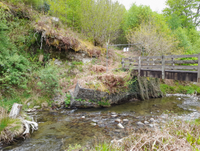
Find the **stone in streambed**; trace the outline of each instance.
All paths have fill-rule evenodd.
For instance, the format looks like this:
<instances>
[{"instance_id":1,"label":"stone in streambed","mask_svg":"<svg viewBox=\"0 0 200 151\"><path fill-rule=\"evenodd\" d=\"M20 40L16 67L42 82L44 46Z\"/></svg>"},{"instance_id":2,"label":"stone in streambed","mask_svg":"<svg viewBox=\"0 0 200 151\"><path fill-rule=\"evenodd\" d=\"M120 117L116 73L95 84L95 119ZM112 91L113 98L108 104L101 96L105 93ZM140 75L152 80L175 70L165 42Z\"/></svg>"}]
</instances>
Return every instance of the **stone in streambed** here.
<instances>
[{"instance_id":1,"label":"stone in streambed","mask_svg":"<svg viewBox=\"0 0 200 151\"><path fill-rule=\"evenodd\" d=\"M48 108L48 104L49 103L45 102L41 104L42 108Z\"/></svg>"},{"instance_id":2,"label":"stone in streambed","mask_svg":"<svg viewBox=\"0 0 200 151\"><path fill-rule=\"evenodd\" d=\"M138 123L137 121L137 125L140 126L144 126L144 123L143 123L139 121Z\"/></svg>"},{"instance_id":3,"label":"stone in streambed","mask_svg":"<svg viewBox=\"0 0 200 151\"><path fill-rule=\"evenodd\" d=\"M111 115L116 115L116 113L115 112L111 112Z\"/></svg>"},{"instance_id":4,"label":"stone in streambed","mask_svg":"<svg viewBox=\"0 0 200 151\"><path fill-rule=\"evenodd\" d=\"M123 119L123 122L128 122L130 120L126 119Z\"/></svg>"},{"instance_id":5,"label":"stone in streambed","mask_svg":"<svg viewBox=\"0 0 200 151\"><path fill-rule=\"evenodd\" d=\"M151 118L150 121L151 123L155 122L154 118Z\"/></svg>"},{"instance_id":6,"label":"stone in streambed","mask_svg":"<svg viewBox=\"0 0 200 151\"><path fill-rule=\"evenodd\" d=\"M152 124L147 125L152 128L155 126Z\"/></svg>"},{"instance_id":7,"label":"stone in streambed","mask_svg":"<svg viewBox=\"0 0 200 151\"><path fill-rule=\"evenodd\" d=\"M119 119L115 119L115 123L116 122L120 123L122 121Z\"/></svg>"},{"instance_id":8,"label":"stone in streambed","mask_svg":"<svg viewBox=\"0 0 200 151\"><path fill-rule=\"evenodd\" d=\"M40 109L40 106L34 106L34 109Z\"/></svg>"},{"instance_id":9,"label":"stone in streambed","mask_svg":"<svg viewBox=\"0 0 200 151\"><path fill-rule=\"evenodd\" d=\"M124 127L120 122L117 126L118 128L123 129L124 129Z\"/></svg>"},{"instance_id":10,"label":"stone in streambed","mask_svg":"<svg viewBox=\"0 0 200 151\"><path fill-rule=\"evenodd\" d=\"M111 117L115 118L116 117L119 115L111 115Z\"/></svg>"},{"instance_id":11,"label":"stone in streambed","mask_svg":"<svg viewBox=\"0 0 200 151\"><path fill-rule=\"evenodd\" d=\"M92 126L96 126L98 124L94 123L91 123Z\"/></svg>"}]
</instances>

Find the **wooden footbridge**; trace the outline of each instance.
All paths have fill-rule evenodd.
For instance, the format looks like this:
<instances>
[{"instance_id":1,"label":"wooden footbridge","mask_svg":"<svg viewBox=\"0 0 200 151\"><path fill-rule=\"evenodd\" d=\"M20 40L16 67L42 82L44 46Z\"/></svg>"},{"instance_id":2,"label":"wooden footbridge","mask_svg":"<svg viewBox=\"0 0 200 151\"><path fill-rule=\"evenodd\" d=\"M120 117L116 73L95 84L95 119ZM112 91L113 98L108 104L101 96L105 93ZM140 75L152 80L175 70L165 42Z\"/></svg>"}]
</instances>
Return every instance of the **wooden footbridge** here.
<instances>
[{"instance_id":1,"label":"wooden footbridge","mask_svg":"<svg viewBox=\"0 0 200 151\"><path fill-rule=\"evenodd\" d=\"M133 72L135 72L140 76L152 77L166 79L171 79L185 81L200 82L200 54L195 54L197 55L184 55L156 56L138 57L122 58L122 67L125 69L133 70Z\"/></svg>"}]
</instances>

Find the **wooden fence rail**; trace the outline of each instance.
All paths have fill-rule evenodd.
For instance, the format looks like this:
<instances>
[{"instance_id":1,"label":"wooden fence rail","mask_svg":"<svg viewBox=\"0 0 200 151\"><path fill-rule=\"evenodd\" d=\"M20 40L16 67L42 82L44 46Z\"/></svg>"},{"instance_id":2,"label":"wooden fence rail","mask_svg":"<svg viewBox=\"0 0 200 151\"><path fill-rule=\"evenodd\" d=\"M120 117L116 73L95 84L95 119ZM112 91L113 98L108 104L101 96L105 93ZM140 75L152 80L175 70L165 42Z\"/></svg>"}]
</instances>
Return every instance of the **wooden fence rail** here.
<instances>
[{"instance_id":1,"label":"wooden fence rail","mask_svg":"<svg viewBox=\"0 0 200 151\"><path fill-rule=\"evenodd\" d=\"M142 70L147 70L145 69L152 70L161 70L162 72L162 79L165 79L165 70L173 70L171 71L177 70L181 71L183 74L183 71L187 72L188 71L196 71L197 75L197 82L200 82L200 54L195 54L197 55L182 55L158 56L137 57L123 58L122 59L122 67L125 69L129 69L138 70L138 75L140 76L141 69ZM190 60L185 60L182 58L190 58Z\"/></svg>"}]
</instances>

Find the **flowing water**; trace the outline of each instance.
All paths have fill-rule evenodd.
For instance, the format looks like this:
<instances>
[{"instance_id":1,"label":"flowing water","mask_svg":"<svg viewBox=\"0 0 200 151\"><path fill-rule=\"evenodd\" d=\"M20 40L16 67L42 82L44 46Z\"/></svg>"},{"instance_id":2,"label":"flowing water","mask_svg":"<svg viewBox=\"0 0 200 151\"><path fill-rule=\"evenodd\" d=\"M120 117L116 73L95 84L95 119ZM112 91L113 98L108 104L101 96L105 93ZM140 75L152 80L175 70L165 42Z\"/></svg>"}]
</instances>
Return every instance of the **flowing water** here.
<instances>
[{"instance_id":1,"label":"flowing water","mask_svg":"<svg viewBox=\"0 0 200 151\"><path fill-rule=\"evenodd\" d=\"M38 112L30 113L35 118L39 124L39 130L34 132L31 137L25 140L17 141L9 146L6 147L2 150L21 151L50 151L63 150L70 144L74 145L77 144L85 145L89 145L93 144L97 140L102 138L110 140L114 139L118 139L128 135L130 131L138 128L137 122L141 122L148 121L153 117L158 123L164 120L158 120L164 112L172 112L177 113L179 118L184 118L187 120L194 119L200 117L198 110L200 109L200 102L197 97L181 96L169 96L165 98L153 99L148 100L144 101L136 101L114 106L109 108L91 109L65 110L54 111ZM128 119L128 122L123 122L124 129L119 129L114 119ZM112 117L111 114L116 114L118 117Z\"/></svg>"}]
</instances>

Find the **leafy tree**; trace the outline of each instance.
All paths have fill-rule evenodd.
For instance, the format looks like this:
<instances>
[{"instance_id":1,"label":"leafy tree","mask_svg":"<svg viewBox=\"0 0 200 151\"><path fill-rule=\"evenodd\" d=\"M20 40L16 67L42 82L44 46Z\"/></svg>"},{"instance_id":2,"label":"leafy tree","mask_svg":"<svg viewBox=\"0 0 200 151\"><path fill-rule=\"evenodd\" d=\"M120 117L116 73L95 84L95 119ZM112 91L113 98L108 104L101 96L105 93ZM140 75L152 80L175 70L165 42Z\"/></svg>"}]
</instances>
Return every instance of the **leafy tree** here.
<instances>
[{"instance_id":1,"label":"leafy tree","mask_svg":"<svg viewBox=\"0 0 200 151\"><path fill-rule=\"evenodd\" d=\"M185 27L193 26L198 27L200 23L200 1L198 0L167 0L166 4L168 7L163 10L163 11L166 16L170 16L174 14L175 15L179 17L181 21L182 26Z\"/></svg>"},{"instance_id":2,"label":"leafy tree","mask_svg":"<svg viewBox=\"0 0 200 151\"><path fill-rule=\"evenodd\" d=\"M167 22L169 26L172 30L176 30L177 28L182 27L180 18L175 14L173 14L171 15L166 17L167 21Z\"/></svg>"},{"instance_id":3,"label":"leafy tree","mask_svg":"<svg viewBox=\"0 0 200 151\"><path fill-rule=\"evenodd\" d=\"M180 27L175 31L175 34L179 40L180 41L179 46L179 47L183 47L186 53L186 51L191 51L192 49L192 45L187 35L187 30Z\"/></svg>"},{"instance_id":4,"label":"leafy tree","mask_svg":"<svg viewBox=\"0 0 200 151\"><path fill-rule=\"evenodd\" d=\"M55 16L59 18L63 23L67 24L68 27L72 27L74 30L74 28L78 30L80 29L80 0L47 0L50 5L50 14Z\"/></svg>"},{"instance_id":5,"label":"leafy tree","mask_svg":"<svg viewBox=\"0 0 200 151\"><path fill-rule=\"evenodd\" d=\"M117 2L113 2L110 0L83 0L85 1L81 1L81 22L82 32L86 35L93 41L95 45L101 45L105 43L105 42L109 42L117 37L118 32L122 21L123 19L123 15L125 11L125 7Z\"/></svg>"},{"instance_id":6,"label":"leafy tree","mask_svg":"<svg viewBox=\"0 0 200 151\"><path fill-rule=\"evenodd\" d=\"M124 26L124 30L127 31L130 29L136 28L140 26L141 23L146 22L146 23L148 22L150 17L152 17L153 13L149 6L146 6L142 5L138 6L135 4L133 4L129 10L127 12L125 16Z\"/></svg>"}]
</instances>

